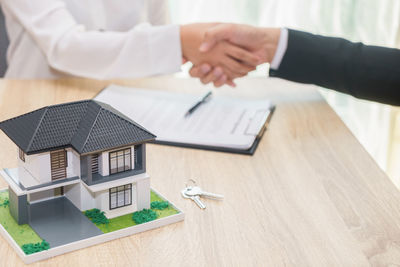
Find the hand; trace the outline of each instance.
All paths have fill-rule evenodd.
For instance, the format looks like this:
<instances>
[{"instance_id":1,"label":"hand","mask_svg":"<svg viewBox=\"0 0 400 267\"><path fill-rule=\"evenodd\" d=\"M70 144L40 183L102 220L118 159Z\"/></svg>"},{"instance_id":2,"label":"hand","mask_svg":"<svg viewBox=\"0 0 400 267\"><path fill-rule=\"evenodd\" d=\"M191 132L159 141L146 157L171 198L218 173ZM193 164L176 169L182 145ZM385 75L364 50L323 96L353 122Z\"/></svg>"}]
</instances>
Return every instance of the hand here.
<instances>
[{"instance_id":1,"label":"hand","mask_svg":"<svg viewBox=\"0 0 400 267\"><path fill-rule=\"evenodd\" d=\"M207 84L211 82L213 82L213 83L215 87L219 87L225 84L227 84L233 87L237 86L236 85L233 80L234 79L228 79L227 76L222 68L218 66L214 68L209 64L208 63L204 63L202 64L193 66L190 70L189 72L192 77L196 77L200 79L203 84ZM241 75L240 77L244 76L245 75Z\"/></svg>"},{"instance_id":2,"label":"hand","mask_svg":"<svg viewBox=\"0 0 400 267\"><path fill-rule=\"evenodd\" d=\"M235 45L237 45L251 52L260 59L260 63L271 62L275 54L280 36L280 28L259 28L247 25L233 24L217 24L205 31L204 40L199 49L200 51L205 52L209 51L213 47L221 41L227 41ZM218 78L214 79L207 78L211 73L203 71L207 69L202 65L198 66L194 66L189 73L194 77L198 77L204 82L214 82L214 85L220 85Z\"/></svg>"},{"instance_id":3,"label":"hand","mask_svg":"<svg viewBox=\"0 0 400 267\"><path fill-rule=\"evenodd\" d=\"M223 83L232 83L231 81L235 78L244 76L250 71L255 69L255 66L259 64L259 60L258 57L251 53L226 41L220 41L207 51L201 52L199 50L199 46L203 40L204 34L208 28L218 25L214 23L198 23L181 26L181 44L183 57L192 62L195 66L207 62L208 64L201 69L206 70L210 79L216 82ZM205 76L203 80L207 81ZM209 73L212 68L213 72Z\"/></svg>"},{"instance_id":4,"label":"hand","mask_svg":"<svg viewBox=\"0 0 400 267\"><path fill-rule=\"evenodd\" d=\"M241 47L251 52L256 55L261 59L261 63L271 62L275 54L280 36L280 28L260 28L247 25L235 24L219 24L212 27L207 30L204 35L204 39L199 49L202 52L207 52L219 42L222 41L228 41L233 44Z\"/></svg>"}]
</instances>

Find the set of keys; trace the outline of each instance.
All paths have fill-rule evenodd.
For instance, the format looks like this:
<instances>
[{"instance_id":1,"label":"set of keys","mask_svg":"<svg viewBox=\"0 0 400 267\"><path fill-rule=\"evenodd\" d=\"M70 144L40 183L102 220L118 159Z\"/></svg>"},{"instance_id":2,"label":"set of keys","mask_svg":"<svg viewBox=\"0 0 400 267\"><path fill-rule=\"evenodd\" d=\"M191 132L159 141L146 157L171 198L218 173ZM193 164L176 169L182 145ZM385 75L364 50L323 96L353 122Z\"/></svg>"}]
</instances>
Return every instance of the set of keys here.
<instances>
[{"instance_id":1,"label":"set of keys","mask_svg":"<svg viewBox=\"0 0 400 267\"><path fill-rule=\"evenodd\" d=\"M206 205L200 200L200 197L203 197L216 200L221 200L225 197L223 195L217 194L212 193L203 191L200 187L196 186L196 182L194 180L190 179L189 181L193 182L194 184L195 185L191 186L186 185L185 189L182 190L181 193L184 198L191 199L202 209L206 209Z\"/></svg>"}]
</instances>

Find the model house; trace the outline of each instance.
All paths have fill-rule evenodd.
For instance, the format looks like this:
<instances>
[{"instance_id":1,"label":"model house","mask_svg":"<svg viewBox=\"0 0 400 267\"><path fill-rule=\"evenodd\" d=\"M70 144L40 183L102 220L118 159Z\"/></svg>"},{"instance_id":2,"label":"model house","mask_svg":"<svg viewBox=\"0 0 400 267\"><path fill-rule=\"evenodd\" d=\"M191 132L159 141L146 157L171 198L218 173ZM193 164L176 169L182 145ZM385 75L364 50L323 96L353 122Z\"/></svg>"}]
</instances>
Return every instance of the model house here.
<instances>
[{"instance_id":1,"label":"model house","mask_svg":"<svg viewBox=\"0 0 400 267\"><path fill-rule=\"evenodd\" d=\"M23 115L1 122L0 128L18 146L18 168L6 170L7 175L5 179L9 185L10 210L12 215L19 224L29 223L30 204L55 198L59 196L64 196L74 204L80 211L97 208L105 212L106 217L111 218L150 207L150 180L146 172L146 154L145 143L155 139L154 135L110 106L103 103L90 100L45 107Z\"/></svg>"}]
</instances>

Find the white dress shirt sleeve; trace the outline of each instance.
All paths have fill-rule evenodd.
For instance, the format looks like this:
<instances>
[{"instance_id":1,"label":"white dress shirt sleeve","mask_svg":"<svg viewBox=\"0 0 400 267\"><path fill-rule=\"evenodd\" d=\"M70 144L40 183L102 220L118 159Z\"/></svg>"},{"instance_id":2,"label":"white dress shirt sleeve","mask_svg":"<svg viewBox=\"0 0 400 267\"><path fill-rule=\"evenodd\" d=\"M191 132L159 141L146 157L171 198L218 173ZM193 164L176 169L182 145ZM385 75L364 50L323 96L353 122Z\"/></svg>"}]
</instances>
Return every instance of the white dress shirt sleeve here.
<instances>
[{"instance_id":1,"label":"white dress shirt sleeve","mask_svg":"<svg viewBox=\"0 0 400 267\"><path fill-rule=\"evenodd\" d=\"M147 8L148 12L147 11L148 17L148 21L153 25L163 25L171 23L170 12L166 12L166 10L168 10L169 1L161 0L145 0L147 4Z\"/></svg>"},{"instance_id":2,"label":"white dress shirt sleeve","mask_svg":"<svg viewBox=\"0 0 400 267\"><path fill-rule=\"evenodd\" d=\"M279 38L277 49L274 56L270 66L271 69L278 70L282 60L286 52L288 43L288 29L286 28L282 28L280 34L280 40Z\"/></svg>"},{"instance_id":3,"label":"white dress shirt sleeve","mask_svg":"<svg viewBox=\"0 0 400 267\"><path fill-rule=\"evenodd\" d=\"M124 78L131 78L176 72L180 70L182 56L181 51L179 25L152 26L148 24L140 24L126 32L100 31L87 31L83 25L79 25L67 9L64 2L60 0L1 0L2 7L16 18L36 43L47 59L49 65L53 68L71 75L99 79Z\"/></svg>"}]
</instances>

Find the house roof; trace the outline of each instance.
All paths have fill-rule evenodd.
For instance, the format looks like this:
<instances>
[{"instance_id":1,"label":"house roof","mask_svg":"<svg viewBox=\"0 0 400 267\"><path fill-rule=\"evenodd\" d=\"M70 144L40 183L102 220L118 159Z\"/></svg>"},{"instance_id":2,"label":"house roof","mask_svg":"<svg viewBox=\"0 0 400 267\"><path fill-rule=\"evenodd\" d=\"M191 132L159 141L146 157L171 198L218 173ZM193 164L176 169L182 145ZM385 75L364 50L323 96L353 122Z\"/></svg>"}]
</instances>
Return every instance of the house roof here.
<instances>
[{"instance_id":1,"label":"house roof","mask_svg":"<svg viewBox=\"0 0 400 267\"><path fill-rule=\"evenodd\" d=\"M73 102L44 107L26 114L0 122L0 129L21 149L27 154L32 154L59 148L68 147L73 147L77 152L81 154L110 149L130 144L141 143L155 139L157 137L121 113L110 106L101 102L92 100L85 100L83 101Z\"/></svg>"}]
</instances>

